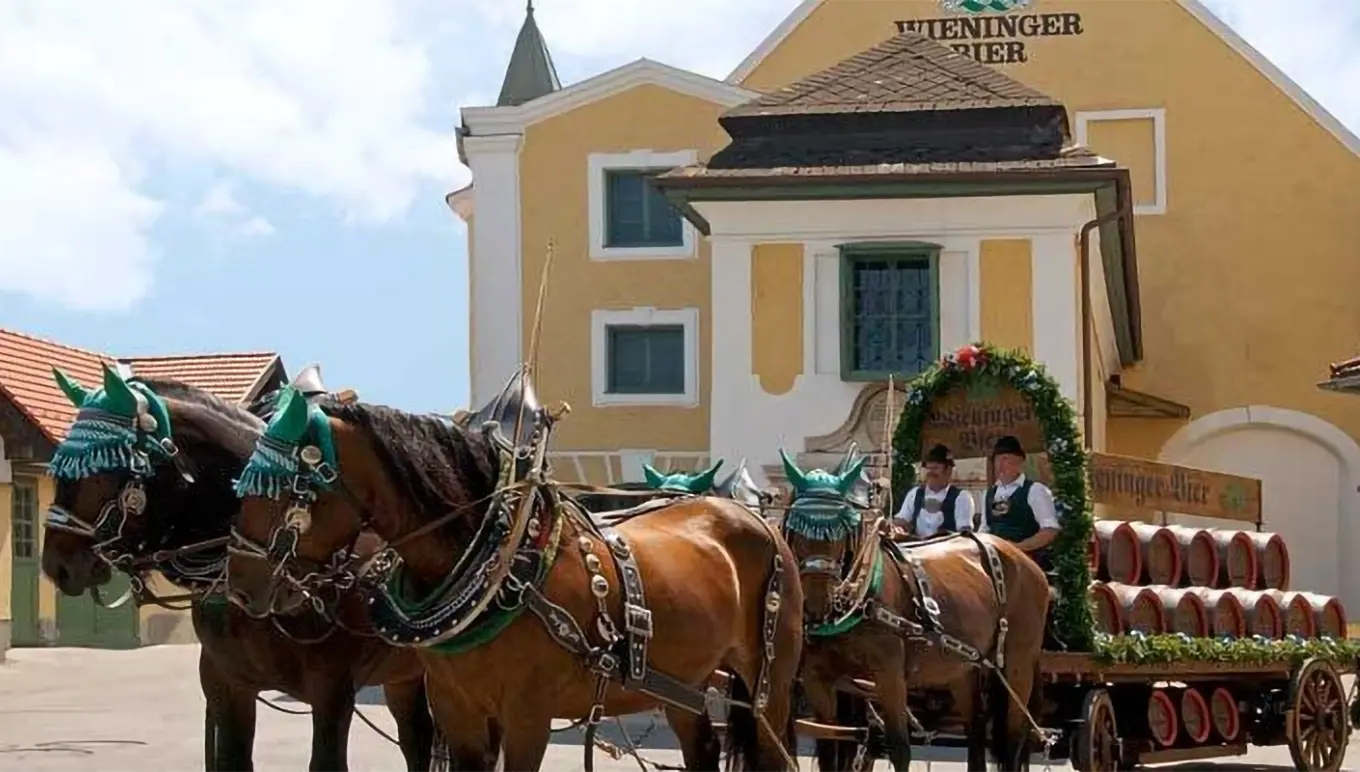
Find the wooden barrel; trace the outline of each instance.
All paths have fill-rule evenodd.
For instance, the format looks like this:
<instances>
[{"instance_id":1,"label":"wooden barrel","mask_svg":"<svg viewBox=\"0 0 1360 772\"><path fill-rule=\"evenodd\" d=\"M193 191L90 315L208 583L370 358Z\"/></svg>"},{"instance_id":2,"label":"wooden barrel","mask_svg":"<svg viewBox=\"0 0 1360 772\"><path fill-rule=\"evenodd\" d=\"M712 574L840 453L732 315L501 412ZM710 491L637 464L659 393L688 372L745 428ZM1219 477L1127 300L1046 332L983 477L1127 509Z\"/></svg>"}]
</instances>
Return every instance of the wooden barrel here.
<instances>
[{"instance_id":1,"label":"wooden barrel","mask_svg":"<svg viewBox=\"0 0 1360 772\"><path fill-rule=\"evenodd\" d=\"M1179 735L1180 725L1175 702L1165 689L1153 689L1150 695L1147 707L1147 721L1152 739L1159 747L1169 747L1174 744Z\"/></svg>"},{"instance_id":2,"label":"wooden barrel","mask_svg":"<svg viewBox=\"0 0 1360 772\"><path fill-rule=\"evenodd\" d=\"M1182 694L1179 705L1180 721L1180 726L1186 737L1192 743L1198 745L1207 742L1214 729L1214 722L1208 701L1199 690L1193 687L1187 687Z\"/></svg>"},{"instance_id":3,"label":"wooden barrel","mask_svg":"<svg viewBox=\"0 0 1360 772\"><path fill-rule=\"evenodd\" d=\"M1142 555L1137 535L1128 522L1109 520L1096 520L1095 525L1095 533L1100 545L1100 572L1097 576L1104 580L1132 584L1137 583L1142 575Z\"/></svg>"},{"instance_id":4,"label":"wooden barrel","mask_svg":"<svg viewBox=\"0 0 1360 772\"><path fill-rule=\"evenodd\" d=\"M1284 592L1277 590L1263 590L1262 592L1273 598L1280 607L1283 617L1283 633L1287 635L1295 635L1302 638L1313 638L1316 634L1316 627L1313 609L1309 602L1301 593L1293 592Z\"/></svg>"},{"instance_id":5,"label":"wooden barrel","mask_svg":"<svg viewBox=\"0 0 1360 772\"><path fill-rule=\"evenodd\" d=\"M1095 628L1098 632L1103 632L1112 635L1119 635L1123 633L1123 610L1120 598L1107 583L1097 581L1090 584L1088 588L1088 597L1091 603Z\"/></svg>"},{"instance_id":6,"label":"wooden barrel","mask_svg":"<svg viewBox=\"0 0 1360 772\"><path fill-rule=\"evenodd\" d=\"M1312 634L1317 637L1328 637L1338 640L1345 639L1348 635L1346 614L1343 604L1336 597L1306 592L1295 593L1308 604L1314 621Z\"/></svg>"},{"instance_id":7,"label":"wooden barrel","mask_svg":"<svg viewBox=\"0 0 1360 772\"><path fill-rule=\"evenodd\" d=\"M1199 595L1187 589L1181 589L1160 585L1153 585L1146 588L1155 592L1160 601L1167 632L1184 634L1193 637L1204 637L1209 635L1211 629L1205 603Z\"/></svg>"},{"instance_id":8,"label":"wooden barrel","mask_svg":"<svg viewBox=\"0 0 1360 772\"><path fill-rule=\"evenodd\" d=\"M1138 631L1148 635L1164 633L1166 629L1166 619L1163 613L1161 598L1150 588L1110 582L1106 584L1117 600L1120 613L1120 623L1124 633Z\"/></svg>"},{"instance_id":9,"label":"wooden barrel","mask_svg":"<svg viewBox=\"0 0 1360 772\"><path fill-rule=\"evenodd\" d=\"M1225 591L1233 594L1241 603L1246 613L1248 624L1248 634L1259 635L1268 639L1277 639L1283 636L1283 613L1278 603L1271 595L1264 592L1247 590L1240 588L1229 588Z\"/></svg>"},{"instance_id":10,"label":"wooden barrel","mask_svg":"<svg viewBox=\"0 0 1360 772\"><path fill-rule=\"evenodd\" d=\"M1247 589L1254 589L1256 585L1257 569L1257 554L1255 545L1246 532L1215 529L1208 530L1219 550L1220 573L1215 587L1239 587Z\"/></svg>"},{"instance_id":11,"label":"wooden barrel","mask_svg":"<svg viewBox=\"0 0 1360 772\"><path fill-rule=\"evenodd\" d=\"M1287 547L1282 537L1275 533L1244 532L1252 542L1256 550L1258 570L1256 589L1288 590L1290 578L1290 560Z\"/></svg>"},{"instance_id":12,"label":"wooden barrel","mask_svg":"<svg viewBox=\"0 0 1360 772\"><path fill-rule=\"evenodd\" d=\"M1168 528L1151 524L1134 522L1129 524L1138 538L1142 560L1142 578L1146 584L1177 586L1180 582L1182 572L1183 560L1182 548L1175 536Z\"/></svg>"},{"instance_id":13,"label":"wooden barrel","mask_svg":"<svg viewBox=\"0 0 1360 772\"><path fill-rule=\"evenodd\" d=\"M1206 587L1189 587L1187 591L1199 596L1203 602L1209 618L1209 627L1215 637L1240 638L1246 636L1248 628L1248 620L1246 612L1239 598L1229 590L1217 589Z\"/></svg>"},{"instance_id":14,"label":"wooden barrel","mask_svg":"<svg viewBox=\"0 0 1360 772\"><path fill-rule=\"evenodd\" d=\"M1182 547L1183 561L1181 585L1211 587L1216 585L1220 570L1219 550L1212 536L1205 530L1176 525L1166 526Z\"/></svg>"},{"instance_id":15,"label":"wooden barrel","mask_svg":"<svg viewBox=\"0 0 1360 772\"><path fill-rule=\"evenodd\" d=\"M1210 710L1216 732L1221 740L1226 743L1234 742L1240 733L1241 725L1239 709L1236 699L1228 689L1219 687L1212 692L1209 699Z\"/></svg>"}]
</instances>

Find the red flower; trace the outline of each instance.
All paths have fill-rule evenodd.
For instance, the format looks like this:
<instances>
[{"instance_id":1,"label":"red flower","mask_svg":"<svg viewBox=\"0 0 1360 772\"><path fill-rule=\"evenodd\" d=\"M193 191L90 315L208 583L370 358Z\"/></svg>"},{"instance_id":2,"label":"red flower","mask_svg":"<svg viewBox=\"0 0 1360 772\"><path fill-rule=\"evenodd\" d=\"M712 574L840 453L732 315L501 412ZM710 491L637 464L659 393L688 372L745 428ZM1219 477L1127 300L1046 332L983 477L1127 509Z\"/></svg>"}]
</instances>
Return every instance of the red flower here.
<instances>
[{"instance_id":1,"label":"red flower","mask_svg":"<svg viewBox=\"0 0 1360 772\"><path fill-rule=\"evenodd\" d=\"M971 369L983 363L985 356L981 349L975 345L969 344L957 350L954 357L961 369Z\"/></svg>"}]
</instances>

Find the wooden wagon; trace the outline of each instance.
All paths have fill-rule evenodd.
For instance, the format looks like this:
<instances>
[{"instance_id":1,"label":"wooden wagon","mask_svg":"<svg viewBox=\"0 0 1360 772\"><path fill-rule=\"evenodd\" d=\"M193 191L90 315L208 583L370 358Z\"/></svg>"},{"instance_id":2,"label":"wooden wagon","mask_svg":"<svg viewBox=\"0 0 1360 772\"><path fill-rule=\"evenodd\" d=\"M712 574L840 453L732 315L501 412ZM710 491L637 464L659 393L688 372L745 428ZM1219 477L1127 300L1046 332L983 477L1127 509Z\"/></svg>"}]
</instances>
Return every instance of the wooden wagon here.
<instances>
[{"instance_id":1,"label":"wooden wagon","mask_svg":"<svg viewBox=\"0 0 1360 772\"><path fill-rule=\"evenodd\" d=\"M1298 770L1340 770L1349 740L1352 711L1341 677L1355 672L1354 644L1318 641L1246 642L1258 649L1253 656L1229 656L1237 645L1202 637L1200 657L1121 657L1111 644L1140 638L1099 638L1094 651L1046 651L1042 657L1039 707L1034 717L1044 735L1044 758L1057 762L1067 760L1078 770L1118 770L1142 765L1245 755L1249 746L1287 745ZM1060 509L1083 520L1061 543L1072 557L1096 541L1089 515L1091 501L1145 519L1155 511L1224 519L1261 529L1260 481L1083 450L1073 411L1042 367L1017 352L1003 352L984 345L963 348L915 381L895 433L893 483L900 496L915 474L905 460L919 458L922 446L944 441L960 458L959 445L971 446L975 458L1001 434L1020 435L1027 448L1042 448L1029 473L1052 484ZM799 732L806 737L838 741L839 768L868 769L877 753L873 683L846 679L836 726L802 720ZM941 746L965 745L960 719L913 693L912 706L926 732L913 741ZM1085 601L1092 562L1066 560L1079 569L1056 581L1071 612L1072 597ZM960 417L978 416L983 423L1001 417L1008 425L960 425ZM1274 594L1283 588L1267 584L1241 590ZM1007 402L1005 411L972 402Z\"/></svg>"}]
</instances>

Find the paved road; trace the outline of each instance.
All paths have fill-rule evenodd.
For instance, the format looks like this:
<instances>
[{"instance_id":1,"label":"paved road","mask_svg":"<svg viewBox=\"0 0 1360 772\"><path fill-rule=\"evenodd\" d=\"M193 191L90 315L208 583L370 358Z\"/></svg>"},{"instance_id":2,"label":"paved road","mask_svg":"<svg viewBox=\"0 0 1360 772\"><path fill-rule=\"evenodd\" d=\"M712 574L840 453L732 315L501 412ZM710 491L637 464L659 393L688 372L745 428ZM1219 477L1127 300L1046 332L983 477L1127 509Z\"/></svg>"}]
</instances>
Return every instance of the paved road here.
<instances>
[{"instance_id":1,"label":"paved road","mask_svg":"<svg viewBox=\"0 0 1360 772\"><path fill-rule=\"evenodd\" d=\"M202 699L196 679L197 646L163 646L123 652L76 649L10 650L10 662L0 666L0 772L98 771L103 772L178 772L202 768ZM256 743L256 767L262 771L306 769L311 724L306 716L286 715L261 707ZM401 770L400 752L357 720L351 733L351 765L355 771ZM1292 768L1285 748L1256 749L1239 764L1193 764L1169 769L1276 770ZM582 770L579 740L563 733L549 751L544 768L553 772ZM646 755L660 762L679 764L679 755L664 729L649 737ZM365 694L363 713L386 731L393 732L392 720L376 700ZM614 761L598 753L596 768L602 772L623 772L638 769L630 759ZM943 761L932 764L935 772L958 772L964 765ZM647 728L651 718L643 716L631 722L630 734L636 735ZM1354 751L1347 769L1360 769L1360 751ZM810 759L802 758L802 769L813 769ZM926 770L926 763L917 762L913 769ZM286 707L297 709L297 703L280 701ZM879 762L878 770L888 770L886 762Z\"/></svg>"}]
</instances>

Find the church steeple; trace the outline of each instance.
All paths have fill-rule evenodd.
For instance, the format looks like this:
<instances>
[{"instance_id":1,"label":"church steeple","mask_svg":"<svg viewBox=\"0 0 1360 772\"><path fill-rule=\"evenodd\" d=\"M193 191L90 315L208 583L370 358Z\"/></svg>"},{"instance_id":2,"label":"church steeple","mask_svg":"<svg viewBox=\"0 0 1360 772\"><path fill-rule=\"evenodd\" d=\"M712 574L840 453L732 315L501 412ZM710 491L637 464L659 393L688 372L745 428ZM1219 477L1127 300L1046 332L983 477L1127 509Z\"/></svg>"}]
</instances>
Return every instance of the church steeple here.
<instances>
[{"instance_id":1,"label":"church steeple","mask_svg":"<svg viewBox=\"0 0 1360 772\"><path fill-rule=\"evenodd\" d=\"M512 53L498 101L496 106L515 106L559 90L561 86L552 59L534 18L533 0L527 0L526 17L519 33Z\"/></svg>"}]
</instances>

